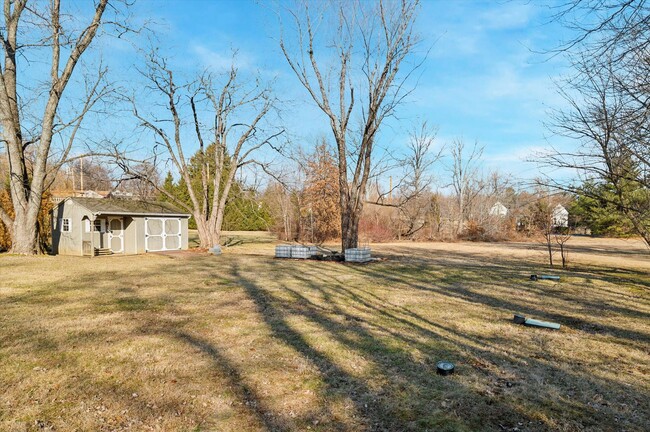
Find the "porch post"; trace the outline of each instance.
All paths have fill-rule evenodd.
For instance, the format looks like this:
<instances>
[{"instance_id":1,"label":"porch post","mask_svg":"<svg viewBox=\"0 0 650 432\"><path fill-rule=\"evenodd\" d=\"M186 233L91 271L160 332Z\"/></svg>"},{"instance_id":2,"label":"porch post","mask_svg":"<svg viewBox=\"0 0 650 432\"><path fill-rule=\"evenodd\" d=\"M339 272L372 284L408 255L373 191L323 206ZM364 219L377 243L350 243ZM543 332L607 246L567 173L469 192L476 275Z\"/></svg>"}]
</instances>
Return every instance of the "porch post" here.
<instances>
[{"instance_id":1,"label":"porch post","mask_svg":"<svg viewBox=\"0 0 650 432\"><path fill-rule=\"evenodd\" d=\"M93 213L91 217L90 224L90 240L91 258L95 256L94 251L94 224L96 217L94 213Z\"/></svg>"}]
</instances>

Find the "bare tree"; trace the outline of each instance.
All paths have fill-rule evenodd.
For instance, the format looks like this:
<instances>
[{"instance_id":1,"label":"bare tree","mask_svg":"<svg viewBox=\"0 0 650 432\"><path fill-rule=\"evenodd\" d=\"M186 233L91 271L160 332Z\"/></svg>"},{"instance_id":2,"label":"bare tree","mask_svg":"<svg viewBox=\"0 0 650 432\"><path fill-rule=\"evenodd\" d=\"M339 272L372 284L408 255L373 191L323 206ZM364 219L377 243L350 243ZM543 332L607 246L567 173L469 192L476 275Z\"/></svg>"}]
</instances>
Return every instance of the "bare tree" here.
<instances>
[{"instance_id":1,"label":"bare tree","mask_svg":"<svg viewBox=\"0 0 650 432\"><path fill-rule=\"evenodd\" d=\"M158 118L153 113L145 114L138 105L137 101L133 100L133 112L143 128L151 132L155 140L153 161L170 161L183 180L190 200L189 204L164 189L158 188L170 201L190 212L196 221L201 247L209 247L219 244L225 209L236 174L244 167L255 164L265 166L267 162L255 158L256 152L263 147L271 144L283 133L282 129L268 126L266 122L274 108L275 100L269 86L258 80L249 81L241 78L238 70L234 65L220 77L222 82L217 85L217 78L207 72L195 81L182 84L177 82L166 60L154 50L148 55L147 68L143 73L151 91L161 99L167 108L167 118ZM190 125L199 149L195 156L198 160L198 177L193 171L193 167L185 154L187 148L183 140L185 128L181 112L184 108L192 118ZM139 171L122 158L119 162L127 173L147 180L154 186L156 182L144 172ZM202 123L201 118L210 118L208 126ZM157 152L158 148L162 148L163 154Z\"/></svg>"},{"instance_id":2,"label":"bare tree","mask_svg":"<svg viewBox=\"0 0 650 432\"><path fill-rule=\"evenodd\" d=\"M280 46L287 61L301 84L327 118L336 144L341 218L341 242L343 250L357 247L359 222L362 212L377 134L384 120L393 114L408 92L403 86L414 68L410 68L405 74L400 74L404 62L411 56L418 42L413 27L419 5L417 0L366 2L362 0L312 3L300 0L289 13L293 19L296 46L294 51L282 33ZM359 115L359 129L353 128L353 115ZM326 40L328 30L333 30L330 40Z\"/></svg>"},{"instance_id":3,"label":"bare tree","mask_svg":"<svg viewBox=\"0 0 650 432\"><path fill-rule=\"evenodd\" d=\"M430 127L425 120L411 131L407 147L408 153L402 162L405 169L405 176L400 182L398 206L399 211L400 229L399 236L411 237L424 228L431 218L431 213L438 211L435 201L432 196L431 188L434 178L431 171L434 164L441 160L444 150L444 145L434 152L434 147L438 128Z\"/></svg>"},{"instance_id":4,"label":"bare tree","mask_svg":"<svg viewBox=\"0 0 650 432\"><path fill-rule=\"evenodd\" d=\"M110 90L105 81L106 68L101 67L94 79L87 80L86 97L77 105L79 110L68 119L61 118L60 104L77 65L103 25L109 0L96 0L91 22L79 29L63 25L72 20L62 20L61 0L53 0L46 8L37 3L28 5L28 0L5 0L0 31L4 61L0 69L0 123L10 171L10 189L13 218L7 209L0 207L0 218L10 233L13 253L30 254L38 252L38 218L43 194L54 179L62 164L66 162L82 122L86 115ZM47 61L49 65L49 78L38 85L46 86L35 91L34 83L26 81L25 67L31 67L30 52L39 57L39 62ZM53 137L62 136L63 145L57 154L53 153ZM34 107L42 105L44 109L41 115L34 111ZM51 51L47 60L42 57L47 47ZM118 10L112 7L111 13Z\"/></svg>"},{"instance_id":5,"label":"bare tree","mask_svg":"<svg viewBox=\"0 0 650 432\"><path fill-rule=\"evenodd\" d=\"M131 171L139 174L130 176L128 174L117 179L113 188L113 193L117 192L121 192L129 194L136 198L144 200L153 200L160 193L158 189L162 187L160 176L156 166L146 161L134 165Z\"/></svg>"},{"instance_id":6,"label":"bare tree","mask_svg":"<svg viewBox=\"0 0 650 432\"><path fill-rule=\"evenodd\" d=\"M623 60L627 57L633 57L650 47L650 40L642 36L647 32L650 26L650 6L646 0L567 0L556 7L555 19L574 32L575 36L563 43L557 48L551 51L552 54L580 51L588 54L594 59L613 52L617 53L617 60Z\"/></svg>"},{"instance_id":7,"label":"bare tree","mask_svg":"<svg viewBox=\"0 0 650 432\"><path fill-rule=\"evenodd\" d=\"M110 174L103 164L97 162L90 157L88 158L80 158L71 163L69 167L72 175L72 190L83 190L108 191L112 188L112 179Z\"/></svg>"},{"instance_id":8,"label":"bare tree","mask_svg":"<svg viewBox=\"0 0 650 432\"><path fill-rule=\"evenodd\" d=\"M270 210L272 217L276 224L270 228L276 232L281 239L287 241L292 240L295 226L294 215L296 213L292 201L292 197L293 191L285 184L278 182L272 182L264 191L262 199Z\"/></svg>"},{"instance_id":9,"label":"bare tree","mask_svg":"<svg viewBox=\"0 0 650 432\"><path fill-rule=\"evenodd\" d=\"M545 196L539 198L533 205L531 209L532 213L531 218L535 227L543 237L543 243L547 250L550 268L554 266L553 236L554 238L553 210L553 206L549 197Z\"/></svg>"},{"instance_id":10,"label":"bare tree","mask_svg":"<svg viewBox=\"0 0 650 432\"><path fill-rule=\"evenodd\" d=\"M547 251L550 267L554 267L554 255L555 257L554 245L559 246L562 263L562 267L566 268L568 261L568 251L566 247L567 242L572 238L571 231L566 214L562 214L563 207L568 205L569 198L566 194L553 192L553 190L547 187L541 179L538 178L534 201L528 206L529 218L532 223L533 227L543 238L543 244Z\"/></svg>"},{"instance_id":11,"label":"bare tree","mask_svg":"<svg viewBox=\"0 0 650 432\"><path fill-rule=\"evenodd\" d=\"M542 162L555 168L568 168L578 171L580 182L564 183L551 178L546 179L546 183L554 188L573 193L597 193L600 189L587 190L580 187L583 182L605 182L613 187L614 194L610 196L601 194L594 197L612 204L632 225L637 232L650 247L650 158L645 154L650 153L647 132L650 122L650 109L641 108L620 88L614 63L599 59L596 64L584 56L574 64L579 73L577 77L565 83L566 88L559 90L571 107L563 111L556 111L549 126L555 133L574 139L579 143L577 148L571 151L556 149L543 157Z\"/></svg>"},{"instance_id":12,"label":"bare tree","mask_svg":"<svg viewBox=\"0 0 650 432\"><path fill-rule=\"evenodd\" d=\"M644 166L646 175L650 165L649 127L648 122L650 107L650 63L648 59L648 50L650 46L650 4L645 0L573 0L563 4L559 9L556 18L575 32L576 36L561 46L555 51L567 54L576 71L575 77L569 82L569 88L581 96L592 93L591 83L596 75L600 75L602 80L607 80L609 96L616 97L628 119L625 125L626 149ZM648 187L649 176L645 175L645 186ZM580 88L579 82L587 84L584 88ZM618 134L623 133L623 128L619 126Z\"/></svg>"},{"instance_id":13,"label":"bare tree","mask_svg":"<svg viewBox=\"0 0 650 432\"><path fill-rule=\"evenodd\" d=\"M544 162L555 168L569 168L578 172L578 182L611 185L615 193L591 197L610 204L625 217L650 247L650 63L647 58L650 45L650 7L645 0L573 0L559 7L557 18L576 33L576 37L556 50L567 55L575 70L574 76L561 84L559 91L568 103L569 108L555 113L549 126L555 133L575 139L580 144L576 150L556 149L544 158ZM593 194L608 188L581 188L579 183L563 183L547 178L547 184L564 191Z\"/></svg>"},{"instance_id":14,"label":"bare tree","mask_svg":"<svg viewBox=\"0 0 650 432\"><path fill-rule=\"evenodd\" d=\"M451 177L451 186L454 192L456 200L457 220L456 234L458 235L462 232L465 223L471 215L472 207L476 198L485 187L485 183L481 181L479 173L480 167L480 162L484 151L484 147L475 142L471 149L467 148L465 142L461 139L457 139L452 142L450 149L451 157L451 165L447 168Z\"/></svg>"},{"instance_id":15,"label":"bare tree","mask_svg":"<svg viewBox=\"0 0 650 432\"><path fill-rule=\"evenodd\" d=\"M568 250L566 244L572 237L571 229L567 228L566 230L562 230L554 232L554 239L560 250L560 254L562 263L562 268L565 269L568 267L569 257Z\"/></svg>"}]
</instances>

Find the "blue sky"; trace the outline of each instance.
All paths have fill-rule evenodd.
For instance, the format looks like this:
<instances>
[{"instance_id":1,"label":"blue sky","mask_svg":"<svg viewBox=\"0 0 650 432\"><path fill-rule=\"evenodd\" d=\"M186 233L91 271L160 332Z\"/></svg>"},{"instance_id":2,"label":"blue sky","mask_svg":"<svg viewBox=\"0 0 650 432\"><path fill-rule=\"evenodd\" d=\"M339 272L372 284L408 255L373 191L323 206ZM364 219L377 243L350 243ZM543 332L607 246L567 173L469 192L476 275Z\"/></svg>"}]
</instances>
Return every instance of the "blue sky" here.
<instances>
[{"instance_id":1,"label":"blue sky","mask_svg":"<svg viewBox=\"0 0 650 432\"><path fill-rule=\"evenodd\" d=\"M485 168L528 178L538 175L536 165L524 162L533 152L541 151L550 144L571 145L551 136L544 126L549 110L564 105L555 90L554 80L569 72L562 56L552 57L539 52L556 47L568 34L556 23L548 22L552 12L543 1L424 1L417 25L423 39L421 50L431 49L423 65L417 88L398 112L400 120L387 123L379 139L381 146L401 149L413 124L419 120L425 120L439 128L438 140L441 145L459 137L485 146ZM238 50L237 62L241 69L268 78L276 78L276 91L285 100L283 116L292 135L307 144L323 134L329 137L326 119L315 107L288 67L280 52L278 42L279 28L273 4L246 0L184 1L143 0L137 3L134 12L137 20L152 19L159 36L159 43L178 70L190 75L206 67L218 72L229 65L232 48ZM106 40L101 46L102 55L124 81L138 80L131 64L139 59L127 44Z\"/></svg>"}]
</instances>

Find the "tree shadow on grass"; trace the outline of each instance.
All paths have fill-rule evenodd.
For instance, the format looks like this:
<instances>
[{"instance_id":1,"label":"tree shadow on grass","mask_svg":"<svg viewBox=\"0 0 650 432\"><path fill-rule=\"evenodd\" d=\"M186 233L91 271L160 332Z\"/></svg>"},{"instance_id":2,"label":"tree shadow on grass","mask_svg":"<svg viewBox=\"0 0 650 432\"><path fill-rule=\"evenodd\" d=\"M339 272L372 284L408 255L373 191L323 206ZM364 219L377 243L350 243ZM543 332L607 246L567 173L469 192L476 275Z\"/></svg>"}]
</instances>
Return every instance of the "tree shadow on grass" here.
<instances>
[{"instance_id":1,"label":"tree shadow on grass","mask_svg":"<svg viewBox=\"0 0 650 432\"><path fill-rule=\"evenodd\" d=\"M648 259L649 255L650 249L641 243L637 246L626 245L624 249L619 245L597 245L577 244L570 240L565 244L569 253L581 253L593 255L609 256L634 257L642 259ZM543 240L538 242L499 242L494 244L497 246L503 246L509 249L537 251L541 253L547 253L547 246ZM477 243L483 245L487 243Z\"/></svg>"},{"instance_id":2,"label":"tree shadow on grass","mask_svg":"<svg viewBox=\"0 0 650 432\"><path fill-rule=\"evenodd\" d=\"M354 403L354 413L362 422L353 429L342 424L328 424L328 430L365 430L390 431L413 430L458 430L481 427L479 423L468 425L455 413L446 411L441 407L443 390L452 390L459 383L436 376L434 362L416 362L407 349L390 346L385 340L370 333L363 320L344 312L337 307L334 299L329 298L328 289L322 288L319 282L302 279L308 288L319 291L333 309L327 312L295 292L285 288L284 292L292 296L294 301L285 303L244 275L235 264L231 270L248 294L255 301L258 310L274 337L282 341L318 368L324 384L324 399L327 403L347 397ZM333 358L308 342L306 335L293 328L289 323L291 317L302 317L315 324L343 347L371 360L375 376L366 378L350 374ZM491 401L493 413L506 424L514 418L528 422L535 420L500 401ZM437 355L444 356L451 352L433 338L429 343L422 344L413 339L405 339L409 343L416 344L430 352L435 351ZM370 380L383 385L380 389ZM334 316L343 317L343 321L337 321ZM390 334L390 329L381 329Z\"/></svg>"},{"instance_id":3,"label":"tree shadow on grass","mask_svg":"<svg viewBox=\"0 0 650 432\"><path fill-rule=\"evenodd\" d=\"M511 262L508 266L465 264L462 279L456 277L448 278L431 273L428 267L420 267L415 271L411 268L383 266L380 270L373 266L355 266L353 270L375 280L379 284L387 284L402 285L412 289L429 292L471 303L501 310L505 318L517 313L545 320L551 320L574 329L591 333L609 334L615 336L618 344L643 349L650 344L650 334L640 331L606 324L597 318L604 312L610 312L630 319L647 320L650 316L647 312L629 306L616 305L616 299L598 300L591 300L582 293L572 295L560 290L552 290L540 283L522 280L519 272L513 269ZM516 285L521 293L531 293L542 298L548 298L547 307L516 300L517 296L513 289ZM591 309L590 319L585 318L585 308ZM509 293L505 297L501 291L494 290L495 286ZM642 299L634 299L642 304L648 304Z\"/></svg>"},{"instance_id":4,"label":"tree shadow on grass","mask_svg":"<svg viewBox=\"0 0 650 432\"><path fill-rule=\"evenodd\" d=\"M394 280L402 280L406 278L424 288L432 283L446 288L457 282L494 285L500 286L511 291L517 290L533 292L561 300L579 303L581 307L585 306L596 309L605 310L630 317L649 319L650 314L638 309L639 304L650 308L650 302L642 296L615 292L604 287L581 283L585 291L569 291L562 289L553 289L555 282L540 281L531 282L527 276L538 272L534 265L525 270L526 263L516 259L496 258L467 258L464 254L452 251L444 252L437 251L435 256L416 250L414 256L427 261L418 265L392 266L384 277L388 277L392 270ZM576 268L568 271L559 269L554 272L563 279L571 277L617 284L625 283L640 289L650 285L650 279L647 272L629 269L625 270L593 268L585 269ZM596 302L589 299L589 293L594 293L598 296L607 295L606 302ZM354 266L350 268L367 274L373 270L374 266ZM634 307L622 304L626 297L634 299ZM445 268L445 273L450 275L441 277L435 274L436 269ZM406 248L396 248L396 252L406 254L413 251ZM448 266L457 267L458 271L450 271ZM616 273L622 272L627 277L619 277ZM573 281L574 286L578 282Z\"/></svg>"},{"instance_id":5,"label":"tree shadow on grass","mask_svg":"<svg viewBox=\"0 0 650 432\"><path fill-rule=\"evenodd\" d=\"M560 405L551 395L541 392L534 400L541 406L547 406L551 412L558 409L577 410L583 413L590 412L592 416L580 416L584 426L600 424L609 414L610 419L622 414L615 409L586 404L584 399L576 400L571 397L571 388L585 386L593 390L593 395L612 393L622 395L630 390L621 383L591 376L588 370L570 369L543 355L532 356L523 354L499 355L481 347L489 347L491 342L502 346L505 340L470 337L448 327L434 323L410 311L390 303L361 289L345 287L324 276L320 282L312 273L307 278L299 272L292 274L308 290L319 293L329 308L314 304L294 289L281 288L295 300L288 303L274 297L276 293L260 287L233 269L250 296L254 298L268 325L281 337L304 356L328 362L280 317L302 316L316 323L341 344L375 361L388 376L389 381L393 379L411 383L413 398L422 397L422 392L435 389L438 384L427 379L433 372L431 368L416 362L405 352L396 351L367 330L371 329L386 333L415 347L426 349L433 347L417 342L423 339L443 341L456 347L458 351L472 354L477 359L491 359L492 364L510 363L529 370L541 370L549 376L558 377L562 383L557 389L568 390ZM529 313L540 313L541 311L495 297L468 291L456 291L451 294L463 301L508 310L524 309ZM391 406L380 404L366 414L374 418L378 413L381 426L389 430L396 428L408 429L412 424L399 422L400 415ZM511 402L504 402L493 408L510 421L518 415L525 423L528 419L521 413L530 409L530 403L524 411L514 397ZM366 273L371 285L391 286L396 283L412 286L414 282L402 277L387 277L383 271L378 274ZM641 343L636 347L642 349L643 341L647 336L643 333L608 327L608 331ZM364 310L386 318L391 324L383 328L375 323L367 323L359 317ZM414 286L420 290L424 289L440 295L447 295L450 287L436 288ZM344 296L354 312L348 313L336 306L342 302L334 296ZM416 337L402 337L400 333L405 325ZM372 393L368 386L363 387L349 377L353 386ZM324 370L334 370L337 377L335 381L340 381L340 370L327 366ZM344 317L344 322L333 319L330 315ZM469 428L478 426L467 419ZM491 380L499 382L500 377L492 375ZM357 402L357 406L366 405L363 399ZM443 352L439 343L434 349ZM422 418L426 418L426 412L419 412ZM401 368L397 366L406 364L411 367ZM370 265L360 270L372 269ZM325 375L325 380L334 379Z\"/></svg>"},{"instance_id":6,"label":"tree shadow on grass","mask_svg":"<svg viewBox=\"0 0 650 432\"><path fill-rule=\"evenodd\" d=\"M524 424L523 430L545 430L556 427L616 427L612 420L624 416L621 406L586 402L600 394L614 394L613 400L629 400L629 387L621 383L590 375L590 370L564 365L561 359L550 358L533 350L504 353L504 346L515 346L517 342L501 337L477 337L425 317L408 308L391 303L368 288L346 284L346 277L335 278L340 274L360 275L366 285L384 287L404 286L436 296L451 296L463 302L487 307L489 311L518 309L533 314L543 314L543 310L463 287L456 280L430 286L419 277L393 269L390 265L357 267L347 267L342 273L337 264L306 263L294 269L289 262L266 260L257 268L242 268L234 257L228 261L226 273L253 300L257 313L269 329L273 338L291 348L317 368L323 384L321 410L299 420L307 424L317 418L327 430L509 430ZM310 330L295 328L296 318L314 324L345 351L354 352L372 363L370 375L353 374L342 365L338 356L325 351L310 339ZM484 383L475 388L456 380L436 377L434 363L437 358L456 359L462 372ZM547 383L528 401L517 394L518 385L531 386L530 377L538 374L558 382L554 384ZM346 399L353 403L352 422L334 419L330 414L334 403ZM468 281L485 274L486 265L463 268ZM628 425L641 425L648 414L643 412L628 417ZM620 329L607 328L631 340L646 337L642 332L621 333ZM255 273L268 272L271 282L263 286L256 282ZM573 426L567 412L581 413ZM213 353L215 348L202 342L203 352ZM412 350L428 353L424 358L414 358ZM283 422L265 426L271 430L283 427ZM511 268L509 278L518 278L521 273ZM322 270L304 272L311 266L323 266ZM589 388L586 394L576 393L576 388ZM220 365L226 359L211 355ZM241 365L231 363L227 368L240 369ZM501 284L506 287L513 282L507 278ZM327 266L338 266L333 274ZM502 268L487 271L504 272Z\"/></svg>"},{"instance_id":7,"label":"tree shadow on grass","mask_svg":"<svg viewBox=\"0 0 650 432\"><path fill-rule=\"evenodd\" d=\"M300 280L306 290L319 293L329 308L316 305L294 290L285 287L280 289L294 298L292 303L275 297L276 288L271 291L260 287L234 269L244 287L258 305L260 311L276 336L284 340L302 355L319 364L326 384L326 394L340 392L342 380L347 388L357 390L352 393L359 414L367 418L372 430L407 430L411 429L434 430L445 425L457 428L482 429L497 429L497 425L514 427L518 423L527 424L531 430L543 430L552 427L530 416L530 405L525 408L514 394L510 394L511 399L483 397L469 401L460 397L455 404L457 410L452 414L439 410L432 416L431 406L437 407L445 393L458 395L458 382L436 380L431 362L420 362L413 359L409 352L411 348L418 348L438 356L473 356L478 360L487 358L489 363L496 365L507 361L527 368L542 369L569 382L591 381L591 385L603 391L626 390L617 383L588 378L580 373L566 372L542 360L521 355L512 358L498 355L484 348L490 341L465 336L450 328L435 324L411 312L406 313L381 299L372 300L360 291L332 283L325 275L321 281L311 275L301 278L299 271L290 275ZM334 364L333 360L309 344L304 336L290 327L287 320L300 316L315 323L348 350L352 350L373 361L377 366L375 379L386 381L384 393L378 394L364 380L347 374ZM396 338L403 331L416 333L413 337L401 339L410 347L396 348L376 334L382 332ZM603 419L602 413L582 402L568 399L563 401L565 407L592 413L594 419ZM482 368L481 373L498 388L503 379L493 368ZM388 323L383 327L362 317L364 311L387 318ZM541 394L535 401L551 409L557 403ZM345 296L353 311L348 313L335 305L343 303L340 296ZM401 404L407 399L430 401L413 405L406 409ZM458 411L475 410L482 416L471 415L464 418ZM599 420L587 421L595 426ZM406 398L400 397L400 392L407 394ZM472 389L464 390L473 394Z\"/></svg>"},{"instance_id":8,"label":"tree shadow on grass","mask_svg":"<svg viewBox=\"0 0 650 432\"><path fill-rule=\"evenodd\" d=\"M322 386L318 407L291 421L272 409L260 385L247 381L248 366L236 361L213 341L193 330L198 321L213 322L214 316L200 316L186 310L196 298L217 292L209 286L196 285L189 289L170 286L152 295L141 296L138 287L120 286L120 275L95 275L95 284L114 283L115 299L101 301L95 314L122 312L133 318L133 335L160 335L165 339L182 342L193 353L209 360L218 373L234 391L233 398L239 402L240 412L256 419L255 427L265 430L304 430L308 426L325 431L364 430L391 431L414 430L519 430L642 428L649 415L639 400L627 395L636 389L592 374L589 370L566 366L560 359L544 359L543 352L517 349L517 342L500 336L479 337L462 331L415 307L396 304L385 298L386 290L408 289L433 298L450 296L459 302L483 308L492 314L527 307L526 313L541 314L544 310L477 289L476 283L489 272L504 279L496 284L504 289L522 275L512 263L492 267L476 263L458 270L458 274L433 273L427 265L403 266L388 262L380 265L346 266L330 263L298 263L256 258L251 267L246 267L241 258L234 256L215 261L200 258L169 264L153 272L141 272L142 281L181 274L230 279L228 290L241 290L253 304L253 311L246 311L245 319L260 320L271 336L263 342L283 345L314 366ZM444 378L435 375L435 360L449 358L458 364L458 375ZM365 372L352 372L344 359L346 353L353 353L369 363ZM117 399L127 401L131 395L129 386L112 386L99 383L101 391L113 391ZM521 386L533 387L538 376L551 382L539 382L538 394L527 400L518 393ZM617 424L614 419L625 415L619 401L642 406ZM313 340L315 331L338 349L326 349ZM352 406L341 419L334 414L342 402ZM95 337L78 341L80 350L97 342ZM159 402L173 409L178 408L178 401L161 398ZM70 281L70 290L77 289L87 282L82 278ZM610 405L594 402L599 394L611 396ZM183 315L183 321L168 321L163 314ZM624 314L627 307L620 306L611 312ZM151 410L137 401L134 409ZM257 276L265 273L268 279L261 283ZM296 322L306 322L308 326L298 327ZM533 285L536 295L543 294ZM626 334L631 339L641 335ZM92 382L95 377L82 377Z\"/></svg>"},{"instance_id":9,"label":"tree shadow on grass","mask_svg":"<svg viewBox=\"0 0 650 432\"><path fill-rule=\"evenodd\" d=\"M286 425L280 420L276 419L276 414L271 410L266 407L263 401L254 389L247 385L237 367L224 355L220 351L217 347L205 340L184 331L172 331L171 333L167 332L167 336L171 336L196 349L208 356L219 371L220 376L227 377L229 388L234 390L234 398L239 402L241 407L254 416L262 427L268 431L278 431L286 429Z\"/></svg>"}]
</instances>

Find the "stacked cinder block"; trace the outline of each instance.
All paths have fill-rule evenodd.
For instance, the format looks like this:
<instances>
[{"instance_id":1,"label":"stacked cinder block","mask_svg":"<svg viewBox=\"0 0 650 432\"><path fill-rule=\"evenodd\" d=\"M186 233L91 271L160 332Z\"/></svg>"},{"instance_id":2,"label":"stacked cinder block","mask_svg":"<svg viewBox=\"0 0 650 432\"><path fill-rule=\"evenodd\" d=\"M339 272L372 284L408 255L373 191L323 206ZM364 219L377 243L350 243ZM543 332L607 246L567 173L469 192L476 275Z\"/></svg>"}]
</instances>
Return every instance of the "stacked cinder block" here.
<instances>
[{"instance_id":1,"label":"stacked cinder block","mask_svg":"<svg viewBox=\"0 0 650 432\"><path fill-rule=\"evenodd\" d=\"M351 248L345 250L345 262L367 262L371 260L371 251L369 247L363 247L361 248Z\"/></svg>"}]
</instances>

